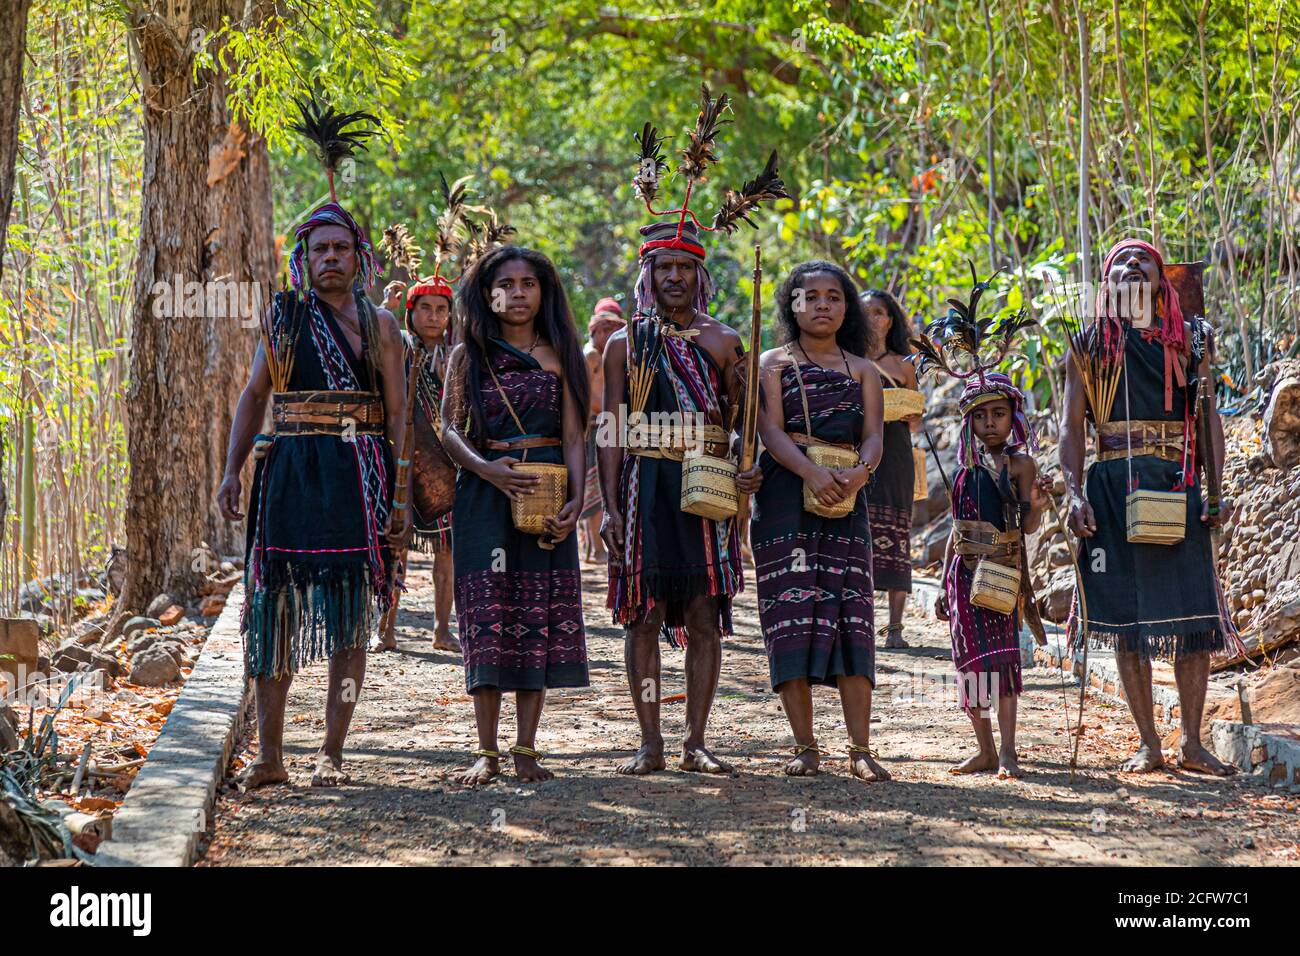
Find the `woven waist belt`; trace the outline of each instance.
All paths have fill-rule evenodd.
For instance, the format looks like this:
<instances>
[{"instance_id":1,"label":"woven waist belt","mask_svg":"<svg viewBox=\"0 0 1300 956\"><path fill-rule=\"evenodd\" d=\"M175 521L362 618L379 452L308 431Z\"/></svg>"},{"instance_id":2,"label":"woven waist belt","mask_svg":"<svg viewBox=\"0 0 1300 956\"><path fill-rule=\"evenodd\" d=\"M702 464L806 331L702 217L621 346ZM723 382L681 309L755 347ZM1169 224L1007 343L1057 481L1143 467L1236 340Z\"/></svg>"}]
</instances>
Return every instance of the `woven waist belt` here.
<instances>
[{"instance_id":1,"label":"woven waist belt","mask_svg":"<svg viewBox=\"0 0 1300 956\"><path fill-rule=\"evenodd\" d=\"M1000 563L1016 567L1019 563L1021 532L1018 528L1001 532L992 523L978 520L959 519L954 522L954 553L966 557L989 557Z\"/></svg>"},{"instance_id":2,"label":"woven waist belt","mask_svg":"<svg viewBox=\"0 0 1300 956\"><path fill-rule=\"evenodd\" d=\"M385 423L385 415L382 401L378 393L350 391L317 391L313 392L280 392L273 395L273 419L276 433L286 435L306 435L383 434Z\"/></svg>"},{"instance_id":3,"label":"woven waist belt","mask_svg":"<svg viewBox=\"0 0 1300 956\"><path fill-rule=\"evenodd\" d=\"M550 437L533 436L502 440L487 440L487 447L492 450L497 451L524 450L532 448L561 446L562 442L560 438Z\"/></svg>"},{"instance_id":4,"label":"woven waist belt","mask_svg":"<svg viewBox=\"0 0 1300 956\"><path fill-rule=\"evenodd\" d=\"M857 446L849 442L832 442L824 440L798 432L788 432L788 437L797 445L805 447L831 447L853 452L857 452Z\"/></svg>"},{"instance_id":5,"label":"woven waist belt","mask_svg":"<svg viewBox=\"0 0 1300 956\"><path fill-rule=\"evenodd\" d=\"M730 434L719 425L689 426L669 426L644 425L630 427L628 451L631 455L680 461L684 459L687 448L696 449L702 445L704 454L716 457L725 457L730 450ZM638 444L632 444L631 435L636 435ZM686 435L690 435L690 444L686 440Z\"/></svg>"},{"instance_id":6,"label":"woven waist belt","mask_svg":"<svg viewBox=\"0 0 1300 956\"><path fill-rule=\"evenodd\" d=\"M1128 457L1131 443L1131 455L1151 455L1173 462L1181 462L1184 454L1184 426L1183 422L1130 420L1105 422L1098 426L1098 460L1103 462Z\"/></svg>"}]
</instances>

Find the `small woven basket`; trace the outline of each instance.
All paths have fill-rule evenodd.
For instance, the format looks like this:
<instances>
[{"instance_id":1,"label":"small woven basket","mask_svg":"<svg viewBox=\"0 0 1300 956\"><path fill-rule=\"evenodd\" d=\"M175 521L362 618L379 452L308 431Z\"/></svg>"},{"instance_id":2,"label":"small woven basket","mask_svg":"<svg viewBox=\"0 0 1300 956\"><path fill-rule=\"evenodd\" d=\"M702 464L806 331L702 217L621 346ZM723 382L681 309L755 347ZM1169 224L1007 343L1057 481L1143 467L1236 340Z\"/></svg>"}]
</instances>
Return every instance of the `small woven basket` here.
<instances>
[{"instance_id":1,"label":"small woven basket","mask_svg":"<svg viewBox=\"0 0 1300 956\"><path fill-rule=\"evenodd\" d=\"M925 454L921 449L913 447L912 451L914 474L913 501L926 500L929 497Z\"/></svg>"},{"instance_id":2,"label":"small woven basket","mask_svg":"<svg viewBox=\"0 0 1300 956\"><path fill-rule=\"evenodd\" d=\"M694 455L683 458L680 507L683 512L715 520L723 520L736 516L738 509L738 498L736 485L737 465L729 460L707 455Z\"/></svg>"},{"instance_id":3,"label":"small woven basket","mask_svg":"<svg viewBox=\"0 0 1300 956\"><path fill-rule=\"evenodd\" d=\"M1163 492L1147 490L1139 490L1129 494L1126 499L1127 540L1131 543L1145 543L1171 545L1182 542L1185 535L1187 501L1185 492Z\"/></svg>"},{"instance_id":4,"label":"small woven basket","mask_svg":"<svg viewBox=\"0 0 1300 956\"><path fill-rule=\"evenodd\" d=\"M562 464L519 462L512 465L514 470L541 477L541 481L534 492L511 501L511 514L515 528L527 534L540 535L546 532L545 520L557 515L562 508L567 490L567 467Z\"/></svg>"},{"instance_id":5,"label":"small woven basket","mask_svg":"<svg viewBox=\"0 0 1300 956\"><path fill-rule=\"evenodd\" d=\"M1020 582L1019 568L1007 566L982 557L978 562L973 580L971 594L971 604L1004 615L1010 614L1016 608Z\"/></svg>"},{"instance_id":6,"label":"small woven basket","mask_svg":"<svg viewBox=\"0 0 1300 956\"><path fill-rule=\"evenodd\" d=\"M816 465L834 470L843 470L854 467L858 462L858 456L855 452L831 446L814 445L806 449L807 456ZM827 518L842 518L852 512L857 495L847 497L837 504L829 506L822 504L805 482L803 486L803 506L805 511Z\"/></svg>"},{"instance_id":7,"label":"small woven basket","mask_svg":"<svg viewBox=\"0 0 1300 956\"><path fill-rule=\"evenodd\" d=\"M920 392L913 389L898 387L885 387L883 391L884 422L898 421L907 416L924 414L924 397Z\"/></svg>"}]
</instances>

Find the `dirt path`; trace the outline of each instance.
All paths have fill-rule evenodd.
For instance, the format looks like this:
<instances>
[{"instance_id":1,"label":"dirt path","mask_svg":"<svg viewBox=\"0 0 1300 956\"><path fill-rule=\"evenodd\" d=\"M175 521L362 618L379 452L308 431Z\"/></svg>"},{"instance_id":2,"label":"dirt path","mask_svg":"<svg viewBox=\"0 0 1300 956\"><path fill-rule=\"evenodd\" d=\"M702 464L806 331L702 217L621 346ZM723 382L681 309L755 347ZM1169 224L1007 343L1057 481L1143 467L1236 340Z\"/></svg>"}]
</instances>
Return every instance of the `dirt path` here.
<instances>
[{"instance_id":1,"label":"dirt path","mask_svg":"<svg viewBox=\"0 0 1300 956\"><path fill-rule=\"evenodd\" d=\"M557 778L543 785L519 787L511 774L476 792L455 782L474 741L473 716L458 657L431 651L432 593L427 567L415 566L400 622L399 653L372 655L348 747L353 786L333 791L309 789L310 760L323 734L324 667L316 665L294 683L285 738L293 784L242 795L227 785L220 797L204 865L293 864L570 864L577 863L754 864L1272 864L1300 862L1300 802L1243 778L1221 781L1190 774L1118 775L1112 769L1137 744L1124 708L1089 698L1082 779L1069 787L1066 724L1060 680L1044 669L1027 670L1020 712L1020 759L1030 777L1001 783L988 774L956 778L946 770L974 749L969 725L942 683L952 672L945 626L909 609L908 650L879 651L873 741L895 781L865 786L843 771L844 739L837 695L821 687L815 693L818 739L836 755L820 777L794 780L780 773L792 740L777 697L770 691L752 589L736 603L737 634L725 643L721 686L709 730L713 748L736 766L736 775L719 779L672 771L638 779L616 777L612 768L637 742L636 724L624 680L621 632L606 623L603 568L584 567L592 688L550 694L537 744ZM665 692L682 691L681 652L664 649ZM670 748L682 738L683 706L665 704L665 735ZM502 742L513 739L513 700L503 707ZM238 759L252 758L247 735ZM1073 714L1078 688L1070 688L1069 705Z\"/></svg>"}]
</instances>

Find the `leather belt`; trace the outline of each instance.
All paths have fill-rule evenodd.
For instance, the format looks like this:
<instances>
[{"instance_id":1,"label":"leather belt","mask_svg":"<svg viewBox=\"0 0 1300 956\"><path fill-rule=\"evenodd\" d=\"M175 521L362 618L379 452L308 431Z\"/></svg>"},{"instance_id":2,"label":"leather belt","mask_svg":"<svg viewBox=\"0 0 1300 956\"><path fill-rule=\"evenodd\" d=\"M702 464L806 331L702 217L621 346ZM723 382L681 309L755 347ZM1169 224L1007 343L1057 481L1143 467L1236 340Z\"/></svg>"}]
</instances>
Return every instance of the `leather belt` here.
<instances>
[{"instance_id":1,"label":"leather belt","mask_svg":"<svg viewBox=\"0 0 1300 956\"><path fill-rule=\"evenodd\" d=\"M303 435L384 434L385 414L381 398L377 393L352 391L317 391L313 392L280 392L273 395L273 419L276 435Z\"/></svg>"},{"instance_id":2,"label":"leather belt","mask_svg":"<svg viewBox=\"0 0 1300 956\"><path fill-rule=\"evenodd\" d=\"M1130 440L1132 456L1151 455L1173 462L1181 462L1184 454L1184 423L1162 420L1151 421L1129 420L1105 422L1098 426L1098 461L1107 461L1124 458L1130 454Z\"/></svg>"},{"instance_id":3,"label":"leather belt","mask_svg":"<svg viewBox=\"0 0 1300 956\"><path fill-rule=\"evenodd\" d=\"M730 434L719 425L689 426L659 426L650 423L637 426L629 426L628 432L629 438L628 453L638 456L679 461L683 460L688 447L693 449L701 446L704 454L716 457L726 457L730 448ZM631 439L634 434L641 443L633 445ZM689 435L692 443L688 446L684 438Z\"/></svg>"},{"instance_id":4,"label":"leather belt","mask_svg":"<svg viewBox=\"0 0 1300 956\"><path fill-rule=\"evenodd\" d=\"M807 447L813 447L817 446L838 448L852 452L856 452L858 446L848 442L830 442L799 432L788 432L788 437L797 445Z\"/></svg>"},{"instance_id":5,"label":"leather belt","mask_svg":"<svg viewBox=\"0 0 1300 956\"><path fill-rule=\"evenodd\" d=\"M1001 564L1018 568L1021 543L1021 530L1000 531L990 522L958 518L954 523L954 552L964 558L988 557ZM966 564L970 566L974 563L967 559Z\"/></svg>"},{"instance_id":6,"label":"leather belt","mask_svg":"<svg viewBox=\"0 0 1300 956\"><path fill-rule=\"evenodd\" d=\"M487 447L492 450L497 451L522 450L531 448L560 446L562 442L560 438L550 437L533 436L502 440L487 440Z\"/></svg>"}]
</instances>

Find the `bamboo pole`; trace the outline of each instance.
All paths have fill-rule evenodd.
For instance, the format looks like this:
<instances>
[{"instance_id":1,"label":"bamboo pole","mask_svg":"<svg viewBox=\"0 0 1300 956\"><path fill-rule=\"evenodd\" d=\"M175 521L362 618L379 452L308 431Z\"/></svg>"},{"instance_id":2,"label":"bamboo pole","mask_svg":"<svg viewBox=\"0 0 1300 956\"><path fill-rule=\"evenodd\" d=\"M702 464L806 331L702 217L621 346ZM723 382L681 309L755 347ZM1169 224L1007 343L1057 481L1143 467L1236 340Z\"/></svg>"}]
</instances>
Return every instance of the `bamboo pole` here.
<instances>
[{"instance_id":1,"label":"bamboo pole","mask_svg":"<svg viewBox=\"0 0 1300 956\"><path fill-rule=\"evenodd\" d=\"M759 358L762 350L761 327L761 246L755 244L754 253L753 288L750 345L747 366L746 398L745 403L739 471L747 471L752 468L756 453L759 381ZM743 533L749 516L750 503L748 494L738 495L737 526Z\"/></svg>"}]
</instances>

